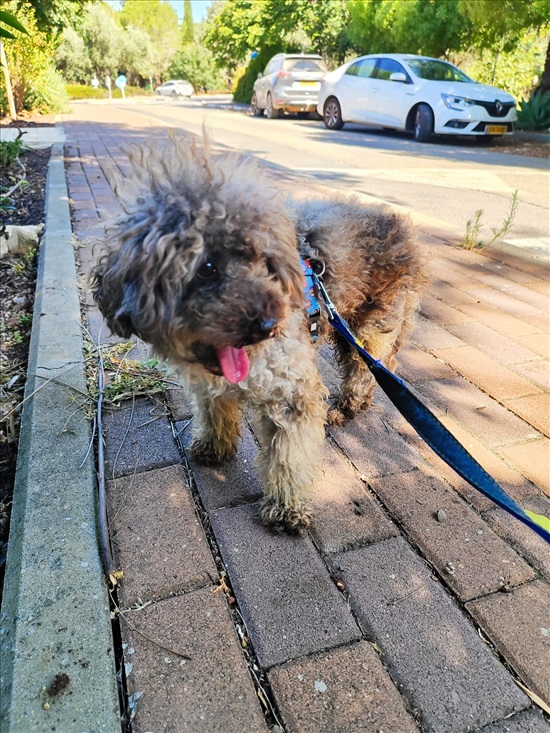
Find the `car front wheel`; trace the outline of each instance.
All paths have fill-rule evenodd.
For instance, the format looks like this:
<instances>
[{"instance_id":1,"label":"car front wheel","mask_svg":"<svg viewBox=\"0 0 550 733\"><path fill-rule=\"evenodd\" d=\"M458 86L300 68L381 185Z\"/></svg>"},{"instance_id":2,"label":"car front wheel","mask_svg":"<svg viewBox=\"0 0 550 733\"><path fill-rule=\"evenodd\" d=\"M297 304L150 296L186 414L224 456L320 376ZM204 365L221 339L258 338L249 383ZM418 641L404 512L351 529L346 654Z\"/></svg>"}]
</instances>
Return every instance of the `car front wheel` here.
<instances>
[{"instance_id":1,"label":"car front wheel","mask_svg":"<svg viewBox=\"0 0 550 733\"><path fill-rule=\"evenodd\" d=\"M269 119L275 119L279 118L280 114L279 110L274 108L271 94L268 93L266 103L267 101L266 114Z\"/></svg>"},{"instance_id":2,"label":"car front wheel","mask_svg":"<svg viewBox=\"0 0 550 733\"><path fill-rule=\"evenodd\" d=\"M341 109L338 100L331 96L325 103L324 108L324 113L323 117L325 126L329 129L334 130L340 130L344 124L341 114Z\"/></svg>"},{"instance_id":3,"label":"car front wheel","mask_svg":"<svg viewBox=\"0 0 550 733\"><path fill-rule=\"evenodd\" d=\"M414 126L414 139L418 142L429 142L433 133L434 125L434 119L432 109L426 104L420 104L416 111Z\"/></svg>"},{"instance_id":4,"label":"car front wheel","mask_svg":"<svg viewBox=\"0 0 550 733\"><path fill-rule=\"evenodd\" d=\"M264 112L264 109L259 107L258 105L256 93L254 91L251 101L251 105L252 115L255 117L259 117L263 116Z\"/></svg>"}]
</instances>

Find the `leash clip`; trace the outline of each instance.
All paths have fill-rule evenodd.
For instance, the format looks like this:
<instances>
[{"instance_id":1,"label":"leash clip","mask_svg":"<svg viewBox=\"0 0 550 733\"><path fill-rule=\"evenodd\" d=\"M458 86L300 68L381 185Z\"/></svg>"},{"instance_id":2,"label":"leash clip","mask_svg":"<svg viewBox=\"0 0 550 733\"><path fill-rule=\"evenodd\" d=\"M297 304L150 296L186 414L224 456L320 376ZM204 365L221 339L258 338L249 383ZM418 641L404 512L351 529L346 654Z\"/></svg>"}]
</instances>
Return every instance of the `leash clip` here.
<instances>
[{"instance_id":1,"label":"leash clip","mask_svg":"<svg viewBox=\"0 0 550 733\"><path fill-rule=\"evenodd\" d=\"M318 289L318 281L312 266L312 262L309 258L305 259L301 258L300 260L303 273L304 273L304 286L303 288L306 301L307 313L309 325L309 329L313 343L316 343L318 336L318 326L321 315L321 308L317 299ZM324 262L323 264L323 272L324 270Z\"/></svg>"}]
</instances>

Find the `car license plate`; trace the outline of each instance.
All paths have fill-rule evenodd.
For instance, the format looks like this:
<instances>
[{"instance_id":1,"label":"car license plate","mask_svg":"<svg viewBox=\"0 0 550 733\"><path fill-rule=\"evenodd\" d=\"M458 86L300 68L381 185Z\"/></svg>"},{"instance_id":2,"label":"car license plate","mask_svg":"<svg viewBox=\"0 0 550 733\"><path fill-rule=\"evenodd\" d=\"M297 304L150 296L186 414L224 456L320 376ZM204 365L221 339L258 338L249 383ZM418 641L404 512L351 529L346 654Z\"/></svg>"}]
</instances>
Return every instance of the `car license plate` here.
<instances>
[{"instance_id":1,"label":"car license plate","mask_svg":"<svg viewBox=\"0 0 550 733\"><path fill-rule=\"evenodd\" d=\"M300 81L299 84L300 87L309 87L316 88L319 86L319 82L313 81Z\"/></svg>"},{"instance_id":2,"label":"car license plate","mask_svg":"<svg viewBox=\"0 0 550 733\"><path fill-rule=\"evenodd\" d=\"M507 127L503 125L487 125L485 129L486 134L490 134L495 135L505 134L507 131Z\"/></svg>"}]
</instances>

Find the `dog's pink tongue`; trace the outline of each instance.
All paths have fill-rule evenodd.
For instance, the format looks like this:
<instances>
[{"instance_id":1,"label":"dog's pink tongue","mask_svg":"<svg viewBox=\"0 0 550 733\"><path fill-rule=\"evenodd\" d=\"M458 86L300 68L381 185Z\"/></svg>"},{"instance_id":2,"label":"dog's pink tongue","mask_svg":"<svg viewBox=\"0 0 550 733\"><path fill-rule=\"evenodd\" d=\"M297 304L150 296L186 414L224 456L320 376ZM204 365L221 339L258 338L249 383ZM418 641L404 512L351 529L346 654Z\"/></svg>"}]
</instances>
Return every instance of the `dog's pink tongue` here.
<instances>
[{"instance_id":1,"label":"dog's pink tongue","mask_svg":"<svg viewBox=\"0 0 550 733\"><path fill-rule=\"evenodd\" d=\"M230 346L218 349L217 353L224 377L231 383L237 383L242 381L247 377L249 370L249 360L246 351L242 348L237 348Z\"/></svg>"}]
</instances>

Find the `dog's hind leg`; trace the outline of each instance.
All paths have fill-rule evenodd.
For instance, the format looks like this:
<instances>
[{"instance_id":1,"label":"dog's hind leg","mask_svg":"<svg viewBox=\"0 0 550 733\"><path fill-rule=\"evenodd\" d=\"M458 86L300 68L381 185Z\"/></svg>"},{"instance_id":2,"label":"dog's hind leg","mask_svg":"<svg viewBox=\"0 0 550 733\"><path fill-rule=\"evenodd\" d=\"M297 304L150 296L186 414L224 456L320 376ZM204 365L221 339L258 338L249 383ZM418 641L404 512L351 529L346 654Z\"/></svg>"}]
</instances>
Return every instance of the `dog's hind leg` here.
<instances>
[{"instance_id":1,"label":"dog's hind leg","mask_svg":"<svg viewBox=\"0 0 550 733\"><path fill-rule=\"evenodd\" d=\"M241 409L238 403L226 395L214 396L207 391L203 392L196 391L193 395L194 406L193 415L193 439L191 450L196 460L204 465L216 465L235 456L241 435Z\"/></svg>"},{"instance_id":2,"label":"dog's hind leg","mask_svg":"<svg viewBox=\"0 0 550 733\"><path fill-rule=\"evenodd\" d=\"M336 331L333 335L333 342L342 380L339 393L331 397L327 421L331 425L342 425L362 410L368 408L371 403L376 383L367 366L353 347ZM351 328L368 353L390 370L395 368L395 355L402 344L405 327L402 307L384 318L368 320Z\"/></svg>"},{"instance_id":3,"label":"dog's hind leg","mask_svg":"<svg viewBox=\"0 0 550 733\"><path fill-rule=\"evenodd\" d=\"M295 395L293 400L285 405L279 403L267 405L263 408L259 424L261 448L258 464L264 487L261 514L262 523L277 531L303 532L311 524L312 516L311 491L320 466L320 449L324 439L324 425L326 418L326 390L318 375L312 373L307 383L307 394Z\"/></svg>"}]
</instances>

